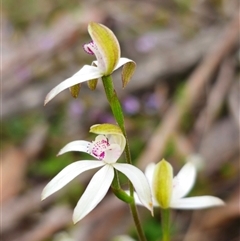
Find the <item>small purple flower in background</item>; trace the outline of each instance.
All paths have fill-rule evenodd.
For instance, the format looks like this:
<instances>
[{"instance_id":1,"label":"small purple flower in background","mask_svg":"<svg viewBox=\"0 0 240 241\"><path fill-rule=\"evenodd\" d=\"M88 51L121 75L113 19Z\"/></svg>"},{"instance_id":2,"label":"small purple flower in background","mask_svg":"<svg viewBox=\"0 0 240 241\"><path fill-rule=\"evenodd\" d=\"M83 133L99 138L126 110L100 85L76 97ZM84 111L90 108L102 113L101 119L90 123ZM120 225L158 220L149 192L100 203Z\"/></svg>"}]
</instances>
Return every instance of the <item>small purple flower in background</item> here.
<instances>
[{"instance_id":1,"label":"small purple flower in background","mask_svg":"<svg viewBox=\"0 0 240 241\"><path fill-rule=\"evenodd\" d=\"M56 39L57 41L56 36L54 39L54 36L48 36L46 37L45 37L41 39L40 40L37 45L38 49L41 49L42 51L45 50L52 50L53 48L56 44Z\"/></svg>"},{"instance_id":2,"label":"small purple flower in background","mask_svg":"<svg viewBox=\"0 0 240 241\"><path fill-rule=\"evenodd\" d=\"M154 36L150 34L148 34L141 36L136 42L136 50L143 53L146 53L150 51L155 48L155 47L157 43L157 41L156 36Z\"/></svg>"},{"instance_id":3,"label":"small purple flower in background","mask_svg":"<svg viewBox=\"0 0 240 241\"><path fill-rule=\"evenodd\" d=\"M112 115L109 114L111 113L103 112L102 110L98 109L93 109L89 111L89 117L92 121L94 123L98 122L99 123L113 123L111 124L115 123L115 120Z\"/></svg>"},{"instance_id":4,"label":"small purple flower in background","mask_svg":"<svg viewBox=\"0 0 240 241\"><path fill-rule=\"evenodd\" d=\"M150 94L144 97L144 109L147 114L154 114L159 111L160 105L162 103L159 103L157 97L156 99L156 94Z\"/></svg>"},{"instance_id":5,"label":"small purple flower in background","mask_svg":"<svg viewBox=\"0 0 240 241\"><path fill-rule=\"evenodd\" d=\"M30 68L24 67L20 67L17 71L17 79L18 81L23 83L27 81L32 75L32 72Z\"/></svg>"},{"instance_id":6,"label":"small purple flower in background","mask_svg":"<svg viewBox=\"0 0 240 241\"><path fill-rule=\"evenodd\" d=\"M140 110L140 104L139 99L133 96L130 96L126 97L123 101L123 108L124 110L127 114L132 115L137 114Z\"/></svg>"},{"instance_id":7,"label":"small purple flower in background","mask_svg":"<svg viewBox=\"0 0 240 241\"><path fill-rule=\"evenodd\" d=\"M69 116L76 117L77 117L81 116L85 109L81 101L80 103L78 100L72 100L69 104L69 109L68 107L69 115Z\"/></svg>"}]
</instances>

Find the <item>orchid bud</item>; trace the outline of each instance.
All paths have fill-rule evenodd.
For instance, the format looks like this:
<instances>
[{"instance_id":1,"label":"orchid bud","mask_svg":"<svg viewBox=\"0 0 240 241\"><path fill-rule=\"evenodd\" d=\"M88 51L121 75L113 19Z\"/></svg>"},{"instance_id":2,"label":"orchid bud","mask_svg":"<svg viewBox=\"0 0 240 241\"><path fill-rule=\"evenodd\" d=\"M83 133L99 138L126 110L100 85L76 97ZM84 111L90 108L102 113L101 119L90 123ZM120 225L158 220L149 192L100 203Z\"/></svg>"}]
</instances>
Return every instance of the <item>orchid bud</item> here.
<instances>
[{"instance_id":1,"label":"orchid bud","mask_svg":"<svg viewBox=\"0 0 240 241\"><path fill-rule=\"evenodd\" d=\"M153 178L153 189L154 195L156 200L160 206L161 207L165 209L169 208L171 200L172 190L173 171L172 167L168 162L163 159L163 160L158 163L155 168Z\"/></svg>"}]
</instances>

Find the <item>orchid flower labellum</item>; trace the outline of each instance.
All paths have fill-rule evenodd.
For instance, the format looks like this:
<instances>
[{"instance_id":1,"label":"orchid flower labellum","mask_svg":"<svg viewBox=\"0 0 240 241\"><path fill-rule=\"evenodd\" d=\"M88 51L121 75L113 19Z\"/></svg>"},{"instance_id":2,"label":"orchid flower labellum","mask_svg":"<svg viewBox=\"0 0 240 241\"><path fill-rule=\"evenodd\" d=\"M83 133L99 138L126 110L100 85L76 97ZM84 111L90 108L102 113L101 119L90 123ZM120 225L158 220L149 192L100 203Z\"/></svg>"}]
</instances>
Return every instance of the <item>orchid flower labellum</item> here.
<instances>
[{"instance_id":1,"label":"orchid flower labellum","mask_svg":"<svg viewBox=\"0 0 240 241\"><path fill-rule=\"evenodd\" d=\"M153 206L158 207L165 209L171 208L176 209L200 209L224 205L224 202L220 199L216 197L212 196L203 196L191 197L183 198L188 194L192 188L194 184L196 176L196 169L195 165L191 162L186 163L175 177L173 179L173 171L172 166L164 159L157 164L151 163L146 167L145 174L150 184L153 195ZM137 204L142 205L141 200L138 199L137 195L133 195Z\"/></svg>"},{"instance_id":2,"label":"orchid flower labellum","mask_svg":"<svg viewBox=\"0 0 240 241\"><path fill-rule=\"evenodd\" d=\"M97 61L93 61L92 65L85 65L76 73L71 77L65 80L58 85L50 91L47 95L45 101L45 105L58 94L65 89L70 88L73 97L77 97L80 89L80 84L83 82L88 81L90 89L94 90L96 88L97 80L102 77L111 75L114 71L123 66L122 73L122 84L124 88L127 85L131 78L135 70L136 64L135 62L127 58L120 58L121 53L119 43L116 37L112 31L105 26L97 23L91 22L88 26L88 31L91 38L93 40L89 43L83 46L84 50L89 54L95 55Z\"/></svg>"},{"instance_id":3,"label":"orchid flower labellum","mask_svg":"<svg viewBox=\"0 0 240 241\"><path fill-rule=\"evenodd\" d=\"M93 125L89 131L99 135L95 138L95 141L91 142L80 140L71 142L61 149L58 155L60 155L70 151L78 151L88 153L96 159L94 160L85 160L74 162L66 167L47 184L42 193L42 198L43 200L63 187L80 174L88 170L101 167L101 169L95 173L77 204L74 210L73 219L74 223L78 222L94 209L99 202L103 199L112 183L114 176L114 169L124 174L130 180L133 185L137 195L142 204L152 212L152 203L151 190L148 182L144 174L139 169L132 165L124 163L117 163L117 161L121 155L126 145L126 140L119 127L111 124L102 124L100 125Z\"/></svg>"}]
</instances>

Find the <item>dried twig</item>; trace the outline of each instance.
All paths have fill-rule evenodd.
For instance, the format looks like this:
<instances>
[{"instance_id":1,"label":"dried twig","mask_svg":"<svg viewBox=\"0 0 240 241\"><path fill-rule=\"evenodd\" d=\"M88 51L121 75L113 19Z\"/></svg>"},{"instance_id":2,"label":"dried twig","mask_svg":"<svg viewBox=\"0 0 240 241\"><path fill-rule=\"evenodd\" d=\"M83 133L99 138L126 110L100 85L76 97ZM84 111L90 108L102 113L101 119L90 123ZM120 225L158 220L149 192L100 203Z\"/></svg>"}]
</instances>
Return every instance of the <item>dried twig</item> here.
<instances>
[{"instance_id":1,"label":"dried twig","mask_svg":"<svg viewBox=\"0 0 240 241\"><path fill-rule=\"evenodd\" d=\"M161 157L169 139L172 134L177 129L181 119L184 113L188 110L197 102L205 84L210 80L210 78L218 66L221 62L229 53L235 46L238 39L239 21L239 15L237 15L230 24L227 28L222 38L220 38L219 42L213 46L212 50L205 57L202 62L190 77L187 83L185 90L184 96L185 100L180 104L175 102L165 115L163 122L154 130L154 133L147 145L146 148L139 158L139 164L141 168L144 168L148 162L155 162L159 161Z\"/></svg>"},{"instance_id":2,"label":"dried twig","mask_svg":"<svg viewBox=\"0 0 240 241\"><path fill-rule=\"evenodd\" d=\"M198 136L204 132L208 132L212 124L219 113L219 111L222 106L225 99L225 97L228 92L230 86L233 81L234 72L234 68L233 61L230 59L226 59L221 66L221 67L218 78L217 78L216 82L210 91L207 102L206 106L202 111L199 116L195 124L195 134Z\"/></svg>"}]
</instances>

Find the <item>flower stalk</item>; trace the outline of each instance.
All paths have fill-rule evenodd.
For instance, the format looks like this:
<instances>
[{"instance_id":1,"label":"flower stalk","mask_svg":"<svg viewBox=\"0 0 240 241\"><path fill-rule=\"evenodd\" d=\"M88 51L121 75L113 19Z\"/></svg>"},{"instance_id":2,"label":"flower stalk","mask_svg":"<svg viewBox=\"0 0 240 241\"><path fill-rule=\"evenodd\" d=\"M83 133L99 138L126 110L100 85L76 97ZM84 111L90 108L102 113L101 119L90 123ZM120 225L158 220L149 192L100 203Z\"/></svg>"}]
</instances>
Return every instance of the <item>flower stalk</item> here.
<instances>
[{"instance_id":1,"label":"flower stalk","mask_svg":"<svg viewBox=\"0 0 240 241\"><path fill-rule=\"evenodd\" d=\"M126 139L125 153L125 157L126 161L128 164L132 164L130 151L129 144L125 127L123 111L115 90L114 87L111 75L107 76L103 76L102 79L103 84L106 95L108 101L115 119L123 133ZM146 241L146 238L143 231L139 217L136 205L133 197L134 191L133 186L131 182L129 182L130 197L132 197L133 201L129 203L130 208L138 234L139 238L140 241Z\"/></svg>"},{"instance_id":2,"label":"flower stalk","mask_svg":"<svg viewBox=\"0 0 240 241\"><path fill-rule=\"evenodd\" d=\"M170 241L170 209L160 209L161 211L161 219L162 235L162 241Z\"/></svg>"}]
</instances>

